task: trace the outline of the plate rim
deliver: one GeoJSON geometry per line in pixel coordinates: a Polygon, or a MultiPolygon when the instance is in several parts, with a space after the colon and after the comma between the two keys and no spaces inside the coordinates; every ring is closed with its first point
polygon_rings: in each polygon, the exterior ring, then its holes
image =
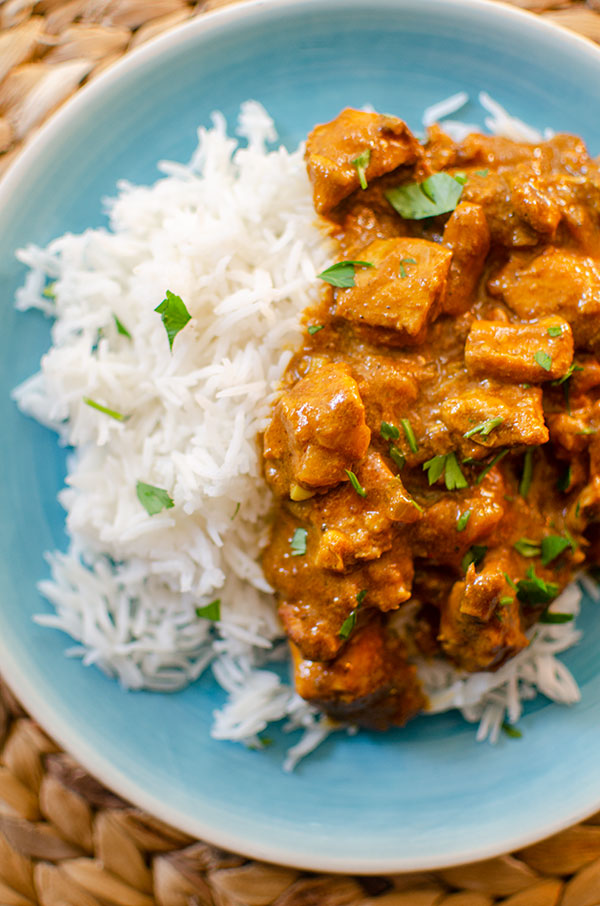
{"type": "MultiPolygon", "coordinates": [[[[600,801],[555,820],[543,833],[515,834],[504,842],[502,849],[489,844],[439,862],[430,856],[407,860],[371,857],[363,861],[315,854],[308,861],[275,841],[268,844],[258,844],[227,830],[188,816],[145,789],[86,742],[85,735],[55,708],[50,708],[24,668],[12,654],[0,631],[0,662],[3,679],[29,713],[60,746],[75,757],[86,770],[127,801],[196,838],[204,839],[224,848],[252,858],[307,870],[370,875],[446,868],[495,857],[502,853],[511,852],[552,835],[589,817],[600,809],[600,801]]],[[[322,0],[244,0],[229,7],[200,14],[181,23],[131,51],[75,93],[28,139],[0,178],[0,209],[15,192],[30,168],[40,161],[46,148],[68,124],[73,123],[90,99],[100,96],[124,75],[187,40],[193,41],[196,34],[218,30],[234,23],[276,11],[293,14],[301,9],[322,9],[322,0]]],[[[590,39],[572,32],[553,22],[499,0],[424,0],[431,5],[473,10],[490,19],[510,19],[527,28],[550,35],[593,57],[600,65],[600,47],[590,39]]],[[[329,9],[365,8],[363,0],[327,0],[329,9]]],[[[387,6],[397,12],[402,6],[414,8],[417,0],[377,0],[379,7],[387,6]]]]}

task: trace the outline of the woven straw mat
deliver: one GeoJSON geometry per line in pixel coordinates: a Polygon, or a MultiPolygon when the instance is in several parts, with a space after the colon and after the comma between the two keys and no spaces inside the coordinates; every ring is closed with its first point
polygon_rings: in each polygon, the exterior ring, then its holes
{"type": "MultiPolygon", "coordinates": [[[[187,837],[113,795],[56,746],[27,715],[6,687],[0,685],[0,906],[276,906],[596,906],[600,906],[600,815],[520,852],[479,863],[436,872],[369,878],[317,875],[248,860],[187,837]]],[[[231,0],[52,0],[0,0],[0,174],[17,153],[22,142],[47,116],[80,87],[133,47],[193,16],[228,4],[231,0]]],[[[516,3],[600,43],[600,1],[512,0],[516,3]]]]}

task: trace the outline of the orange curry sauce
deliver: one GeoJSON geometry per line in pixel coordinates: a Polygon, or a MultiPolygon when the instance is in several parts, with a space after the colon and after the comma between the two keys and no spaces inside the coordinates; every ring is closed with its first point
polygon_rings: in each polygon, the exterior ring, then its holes
{"type": "Polygon", "coordinates": [[[347,109],[330,123],[316,127],[308,138],[306,156],[316,210],[339,243],[339,261],[361,261],[344,269],[346,286],[326,285],[319,306],[306,313],[307,335],[284,375],[283,390],[264,436],[264,472],[277,500],[270,544],[264,555],[264,572],[277,593],[280,616],[290,641],[298,693],[336,718],[378,728],[405,723],[426,705],[412,662],[416,656],[442,656],[466,671],[493,670],[527,646],[526,633],[583,563],[597,563],[600,551],[592,523],[600,517],[600,353],[600,171],[579,138],[563,134],[536,145],[474,134],[457,144],[435,126],[422,146],[399,119],[347,109]]]}

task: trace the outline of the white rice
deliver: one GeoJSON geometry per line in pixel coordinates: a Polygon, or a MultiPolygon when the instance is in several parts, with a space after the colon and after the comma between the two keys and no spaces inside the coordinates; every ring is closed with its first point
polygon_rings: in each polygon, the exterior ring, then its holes
{"type": "MultiPolygon", "coordinates": [[[[280,378],[301,337],[300,314],[315,298],[317,273],[325,267],[334,251],[316,224],[302,150],[266,149],[277,138],[272,121],[258,102],[242,104],[237,133],[249,142],[244,149],[228,136],[222,115],[214,113],[212,130],[199,129],[199,145],[189,165],[161,162],[163,177],[150,187],[119,183],[117,197],[106,202],[110,227],[55,239],[45,250],[31,245],[18,254],[31,270],[17,296],[18,309],[38,308],[53,318],[52,344],[37,373],[14,391],[20,409],[57,432],[61,443],[71,446],[66,487],[58,496],[66,512],[70,550],[47,555],[52,577],[39,585],[56,612],[37,617],[38,623],[63,630],[79,643],[66,651],[116,677],[125,688],[174,691],[197,679],[208,665],[229,699],[214,717],[213,736],[254,745],[269,722],[287,719],[287,728],[304,728],[304,737],[288,753],[288,770],[337,726],[305,703],[268,666],[286,656],[273,597],[260,569],[259,556],[266,539],[270,496],[261,474],[257,435],[265,427],[280,378]],[[156,307],[168,289],[182,297],[193,318],[175,339],[172,354],[156,307]],[[176,505],[150,518],[136,497],[138,479],[168,490],[176,505]],[[216,598],[221,599],[221,620],[216,626],[194,612],[216,598]],[[120,423],[83,403],[84,396],[130,417],[120,423]],[[117,332],[115,315],[131,333],[131,340],[117,332]]],[[[462,675],[443,662],[419,667],[434,711],[458,707],[467,719],[480,721],[479,736],[494,739],[505,717],[516,721],[523,701],[539,690],[559,702],[577,701],[577,686],[555,655],[579,639],[574,623],[539,627],[530,647],[495,674],[462,675]]],[[[488,126],[498,133],[532,140],[533,131],[482,94],[488,126]]],[[[461,108],[469,98],[462,92],[424,112],[426,125],[461,108]]],[[[576,614],[579,600],[571,590],[558,606],[576,614]]]]}

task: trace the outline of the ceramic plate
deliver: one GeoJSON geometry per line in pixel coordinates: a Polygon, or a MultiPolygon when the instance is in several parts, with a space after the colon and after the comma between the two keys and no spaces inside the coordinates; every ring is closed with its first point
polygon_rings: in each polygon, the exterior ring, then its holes
{"type": "MultiPolygon", "coordinates": [[[[582,134],[594,154],[600,153],[600,118],[595,115],[600,74],[600,51],[591,44],[508,7],[482,0],[271,0],[236,6],[202,17],[136,51],[77,95],[50,123],[17,162],[0,187],[0,471],[3,489],[0,516],[0,667],[11,685],[39,722],[91,770],[119,793],[190,833],[255,857],[311,868],[349,872],[385,872],[439,866],[486,857],[542,837],[600,808],[600,613],[588,600],[583,612],[584,641],[564,658],[582,687],[582,702],[571,709],[552,705],[541,697],[526,710],[521,741],[503,738],[496,747],[475,742],[473,728],[453,714],[417,720],[404,730],[385,734],[335,735],[291,774],[281,771],[282,753],[293,739],[275,734],[276,745],[260,752],[210,739],[211,714],[224,698],[209,676],[178,695],[127,693],[96,670],[62,656],[69,639],[60,633],[35,626],[31,615],[48,609],[34,583],[46,575],[43,551],[65,547],[63,512],[55,500],[65,473],[65,455],[54,435],[19,414],[8,396],[12,387],[34,371],[49,339],[48,323],[39,314],[16,314],[11,300],[25,273],[13,256],[16,248],[30,241],[43,244],[58,234],[104,223],[100,199],[114,191],[116,180],[154,181],[159,158],[187,160],[195,146],[195,130],[219,107],[233,124],[240,102],[250,97],[261,101],[274,117],[283,141],[292,148],[314,124],[334,117],[344,105],[371,105],[404,118],[418,130],[423,107],[463,89],[475,99],[481,88],[532,125],[582,134]]],[[[483,123],[480,109],[475,102],[463,112],[466,120],[483,123]]]]}

